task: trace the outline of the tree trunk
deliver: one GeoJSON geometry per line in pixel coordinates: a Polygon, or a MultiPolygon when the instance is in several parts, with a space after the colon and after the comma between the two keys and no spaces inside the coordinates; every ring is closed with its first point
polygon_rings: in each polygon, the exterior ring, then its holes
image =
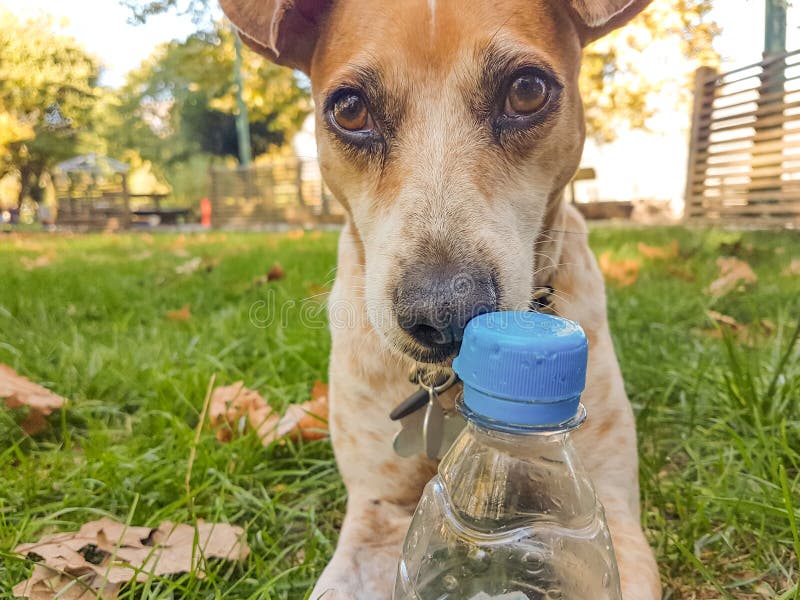
{"type": "Polygon", "coordinates": [[[26,169],[20,169],[19,175],[20,179],[20,187],[18,195],[17,204],[17,208],[18,213],[21,210],[23,202],[28,192],[29,186],[29,180],[31,173],[26,169]]]}

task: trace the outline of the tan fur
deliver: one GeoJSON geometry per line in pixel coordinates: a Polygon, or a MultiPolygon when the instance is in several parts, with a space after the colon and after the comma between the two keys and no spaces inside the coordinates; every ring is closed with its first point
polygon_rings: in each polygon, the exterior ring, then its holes
{"type": "Polygon", "coordinates": [[[407,0],[399,3],[351,0],[223,0],[227,13],[266,55],[309,72],[318,116],[318,145],[324,179],[348,212],[348,222],[339,241],[338,274],[328,303],[333,344],[330,364],[331,436],[338,465],[348,492],[348,506],[337,550],[310,597],[328,599],[389,600],[401,543],[423,486],[435,472],[437,464],[422,457],[397,458],[391,446],[398,425],[387,418],[392,407],[412,390],[406,374],[419,345],[399,327],[391,297],[403,270],[424,262],[451,260],[493,265],[502,291],[501,310],[526,309],[534,285],[552,284],[557,293],[556,312],[581,323],[590,341],[588,384],[583,400],[591,417],[575,436],[575,444],[605,506],[619,562],[625,600],[653,600],[660,597],[658,570],[641,528],[635,423],[608,329],[603,279],[588,245],[585,224],[574,209],[563,204],[562,193],[579,164],[584,138],[583,113],[577,85],[582,43],[629,19],[649,0],[473,0],[407,0]],[[547,63],[564,84],[559,109],[534,136],[502,148],[492,142],[471,109],[470,99],[481,90],[480,68],[490,45],[530,61],[547,63]],[[326,97],[334,90],[347,85],[366,67],[380,74],[387,102],[397,114],[396,131],[383,161],[354,154],[324,125],[326,97]],[[281,29],[283,20],[314,23],[296,47],[281,29]],[[236,16],[263,14],[264,31],[236,16]]]}

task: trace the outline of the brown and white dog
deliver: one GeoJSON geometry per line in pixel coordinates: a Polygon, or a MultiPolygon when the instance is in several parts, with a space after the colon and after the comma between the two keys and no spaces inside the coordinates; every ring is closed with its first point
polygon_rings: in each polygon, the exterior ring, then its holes
{"type": "MultiPolygon", "coordinates": [[[[412,362],[447,363],[457,351],[465,323],[479,311],[527,309],[534,289],[550,285],[555,291],[554,311],[583,325],[590,343],[588,386],[582,399],[591,417],[573,440],[604,504],[617,554],[625,600],[660,599],[659,572],[640,525],[635,423],[608,330],[603,279],[588,245],[585,225],[576,211],[562,201],[563,191],[579,165],[585,134],[578,80],[583,46],[631,19],[650,2],[644,0],[220,0],[245,42],[272,60],[309,74],[317,112],[317,138],[323,177],[349,216],[339,244],[338,271],[329,306],[333,345],[330,363],[331,435],[337,462],[348,491],[347,512],[335,554],[312,593],[311,598],[389,600],[401,544],[422,488],[436,470],[436,463],[421,456],[400,459],[393,451],[392,438],[399,426],[387,417],[393,406],[413,390],[406,376],[412,362]]],[[[453,403],[453,391],[443,401],[453,403]]]]}

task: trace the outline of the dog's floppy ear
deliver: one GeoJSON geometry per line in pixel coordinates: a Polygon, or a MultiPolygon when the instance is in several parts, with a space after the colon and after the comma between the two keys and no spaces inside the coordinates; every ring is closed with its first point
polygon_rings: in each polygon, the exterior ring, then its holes
{"type": "Polygon", "coordinates": [[[333,0],[219,0],[223,11],[238,30],[241,38],[247,45],[276,63],[308,72],[319,32],[320,23],[330,7],[333,0]]]}
{"type": "Polygon", "coordinates": [[[569,0],[582,43],[584,46],[626,23],[650,4],[652,0],[569,0]]]}

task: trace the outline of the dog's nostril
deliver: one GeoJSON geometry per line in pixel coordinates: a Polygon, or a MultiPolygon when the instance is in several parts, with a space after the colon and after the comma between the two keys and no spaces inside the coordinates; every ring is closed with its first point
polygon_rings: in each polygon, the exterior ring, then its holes
{"type": "Polygon", "coordinates": [[[456,340],[450,338],[447,328],[441,330],[428,324],[420,323],[406,329],[415,339],[427,345],[441,345],[451,343],[456,340]]]}

